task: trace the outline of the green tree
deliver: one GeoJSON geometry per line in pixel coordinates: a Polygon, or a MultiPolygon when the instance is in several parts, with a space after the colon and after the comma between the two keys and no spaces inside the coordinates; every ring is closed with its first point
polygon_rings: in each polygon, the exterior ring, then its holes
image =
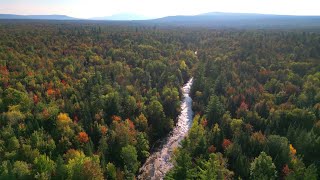
{"type": "Polygon", "coordinates": [[[172,178],[175,179],[182,180],[186,179],[190,179],[192,175],[191,173],[192,165],[190,153],[183,149],[181,149],[178,153],[178,154],[174,159],[174,164],[175,166],[172,172],[172,178]]]}
{"type": "Polygon", "coordinates": [[[209,159],[208,161],[204,163],[204,168],[200,170],[200,178],[204,180],[227,179],[231,179],[233,175],[233,172],[229,171],[226,167],[226,163],[221,153],[219,153],[215,154],[213,153],[209,155],[209,159]]]}
{"type": "Polygon", "coordinates": [[[50,178],[52,174],[55,170],[56,166],[55,162],[48,157],[49,156],[43,155],[41,155],[35,159],[33,165],[34,163],[35,178],[40,179],[50,179],[50,178]]]}
{"type": "Polygon", "coordinates": [[[23,123],[26,117],[24,113],[22,113],[19,109],[20,106],[16,105],[14,106],[9,106],[8,110],[9,111],[4,114],[6,118],[7,121],[3,123],[5,123],[9,125],[17,125],[19,123],[23,123]]]}
{"type": "Polygon", "coordinates": [[[17,179],[26,179],[30,178],[31,172],[31,170],[30,165],[23,161],[15,161],[13,165],[12,173],[14,174],[17,179]]]}
{"type": "Polygon", "coordinates": [[[136,116],[134,123],[135,121],[135,125],[137,130],[142,132],[146,132],[148,127],[148,121],[144,114],[142,112],[137,118],[136,116]]]}
{"type": "Polygon", "coordinates": [[[162,100],[165,114],[170,117],[175,117],[178,115],[178,111],[180,106],[180,99],[178,90],[175,88],[171,88],[165,87],[162,92],[162,100]]]}
{"type": "Polygon", "coordinates": [[[116,180],[116,176],[117,178],[116,173],[117,175],[116,171],[116,168],[114,164],[109,162],[107,165],[106,169],[107,179],[114,180],[116,180]]]}
{"type": "Polygon", "coordinates": [[[10,162],[8,161],[2,161],[1,165],[0,166],[0,179],[13,179],[15,178],[12,172],[12,167],[10,162]]]}
{"type": "Polygon", "coordinates": [[[157,100],[153,100],[147,107],[147,117],[152,126],[152,132],[154,139],[157,139],[163,136],[171,130],[173,125],[173,121],[170,119],[166,118],[164,113],[162,104],[157,100]]]}
{"type": "Polygon", "coordinates": [[[19,149],[20,148],[20,144],[18,139],[14,136],[12,137],[8,140],[8,149],[7,147],[8,151],[14,151],[19,149]]]}
{"type": "Polygon", "coordinates": [[[284,164],[288,164],[290,159],[290,152],[288,140],[287,138],[279,136],[280,135],[270,135],[267,139],[268,154],[274,159],[274,162],[278,170],[280,171],[284,165],[284,164]]]}
{"type": "Polygon", "coordinates": [[[53,179],[58,180],[62,180],[67,179],[67,173],[66,164],[65,166],[64,161],[62,157],[60,156],[59,155],[56,161],[56,165],[55,176],[53,176],[53,179]]]}
{"type": "Polygon", "coordinates": [[[111,92],[104,96],[102,96],[102,98],[104,101],[104,109],[105,109],[108,116],[111,117],[113,115],[120,115],[120,112],[122,108],[121,105],[121,101],[120,96],[118,92],[111,92]]]}
{"type": "Polygon", "coordinates": [[[191,155],[198,155],[203,153],[203,149],[205,149],[206,152],[206,143],[204,140],[205,136],[205,132],[204,128],[200,122],[205,120],[202,118],[200,118],[200,115],[196,115],[194,118],[192,126],[189,132],[188,140],[191,142],[189,143],[193,145],[189,147],[192,153],[194,153],[191,155]]]}
{"type": "Polygon", "coordinates": [[[21,111],[26,112],[28,111],[31,105],[31,101],[27,94],[25,93],[12,88],[7,88],[4,93],[4,97],[3,102],[6,107],[8,107],[14,105],[19,105],[21,110],[21,111]]]}
{"type": "Polygon", "coordinates": [[[259,156],[256,158],[254,160],[251,164],[250,171],[250,175],[251,179],[263,180],[267,180],[276,179],[277,177],[277,173],[276,168],[272,161],[272,158],[265,153],[266,152],[261,152],[259,156]]]}
{"type": "Polygon", "coordinates": [[[291,166],[291,168],[288,175],[285,178],[289,180],[303,179],[304,180],[314,180],[318,179],[317,169],[315,165],[313,164],[310,165],[306,168],[305,164],[303,163],[302,159],[298,158],[294,158],[292,161],[291,166]]]}
{"type": "Polygon", "coordinates": [[[137,104],[136,99],[132,96],[126,96],[123,101],[124,101],[123,104],[123,108],[124,112],[123,113],[123,117],[127,117],[129,118],[133,117],[136,113],[137,109],[137,104]]]}
{"type": "Polygon", "coordinates": [[[149,158],[150,153],[149,152],[149,141],[148,141],[146,133],[138,132],[137,137],[137,142],[136,146],[137,150],[138,158],[140,161],[144,161],[148,156],[149,158]]]}
{"type": "Polygon", "coordinates": [[[206,108],[206,114],[208,121],[208,125],[211,127],[213,124],[218,123],[219,123],[225,111],[224,108],[223,104],[220,101],[218,97],[219,96],[212,95],[214,96],[211,96],[208,104],[206,108]]]}
{"type": "Polygon", "coordinates": [[[128,146],[123,147],[121,151],[120,155],[122,159],[123,164],[125,171],[126,179],[134,179],[135,174],[137,171],[139,167],[139,164],[137,152],[135,147],[130,145],[126,145],[128,146]]]}
{"type": "Polygon", "coordinates": [[[86,157],[83,152],[79,152],[81,153],[76,153],[74,157],[68,160],[68,162],[66,166],[68,177],[67,179],[78,180],[101,180],[103,179],[103,175],[102,170],[100,166],[100,161],[98,157],[96,156],[90,157],[86,157]]]}

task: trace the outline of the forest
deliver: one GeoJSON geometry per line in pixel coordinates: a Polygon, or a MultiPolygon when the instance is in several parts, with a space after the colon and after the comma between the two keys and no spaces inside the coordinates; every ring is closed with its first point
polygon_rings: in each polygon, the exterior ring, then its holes
{"type": "Polygon", "coordinates": [[[320,31],[283,29],[272,30],[246,29],[218,29],[166,27],[116,24],[106,24],[82,22],[32,21],[0,21],[0,179],[136,179],[139,168],[173,128],[181,111],[180,106],[182,95],[180,87],[193,76],[194,80],[191,93],[195,115],[191,129],[187,137],[175,152],[173,160],[175,166],[164,179],[318,179],[320,174],[320,31]]]}
{"type": "Polygon", "coordinates": [[[175,157],[175,168],[168,174],[166,179],[303,179],[307,180],[314,179],[319,179],[320,161],[320,72],[320,35],[314,32],[292,31],[259,31],[229,32],[211,32],[203,35],[205,40],[200,43],[199,57],[200,61],[193,73],[195,81],[192,88],[193,106],[195,113],[193,124],[188,136],[177,151],[175,157]]]}

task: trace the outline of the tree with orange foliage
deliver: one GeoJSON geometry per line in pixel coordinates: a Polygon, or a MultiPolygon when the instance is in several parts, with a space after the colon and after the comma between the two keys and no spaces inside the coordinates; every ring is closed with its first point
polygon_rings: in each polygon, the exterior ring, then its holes
{"type": "Polygon", "coordinates": [[[126,123],[127,123],[130,129],[130,130],[134,130],[135,129],[135,125],[134,124],[130,119],[126,119],[126,123]]]}
{"type": "Polygon", "coordinates": [[[102,135],[106,135],[106,134],[108,130],[109,129],[105,126],[101,126],[100,129],[102,135]]]}
{"type": "Polygon", "coordinates": [[[85,132],[80,132],[78,135],[78,140],[82,143],[87,143],[89,140],[88,134],[85,132]]]}
{"type": "Polygon", "coordinates": [[[48,89],[47,91],[47,95],[50,96],[51,96],[55,95],[56,91],[53,89],[48,89]]]}
{"type": "Polygon", "coordinates": [[[114,115],[111,117],[113,122],[114,121],[120,122],[121,121],[121,117],[119,116],[114,115]]]}

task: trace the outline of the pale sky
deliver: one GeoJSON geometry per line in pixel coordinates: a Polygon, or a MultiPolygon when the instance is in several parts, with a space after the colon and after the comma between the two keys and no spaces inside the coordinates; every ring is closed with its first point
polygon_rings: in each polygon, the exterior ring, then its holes
{"type": "Polygon", "coordinates": [[[33,15],[38,14],[42,15],[47,14],[60,14],[80,18],[85,18],[107,16],[122,13],[131,13],[153,18],[174,15],[192,15],[210,12],[229,12],[252,13],[277,14],[294,15],[320,15],[320,0],[0,0],[0,14],[14,14],[33,15]]]}

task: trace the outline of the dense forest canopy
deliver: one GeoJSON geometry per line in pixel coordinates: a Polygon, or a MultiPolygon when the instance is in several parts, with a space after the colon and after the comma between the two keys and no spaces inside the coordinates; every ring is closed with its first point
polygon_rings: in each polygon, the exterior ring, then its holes
{"type": "Polygon", "coordinates": [[[105,177],[111,178],[133,177],[141,163],[147,158],[152,147],[171,130],[179,112],[180,94],[179,87],[189,78],[191,69],[197,60],[191,45],[184,42],[191,35],[177,32],[159,32],[153,29],[98,26],[83,24],[58,24],[41,22],[35,23],[2,24],[0,30],[1,86],[0,90],[1,130],[0,136],[1,176],[9,178],[30,178],[83,179],[94,178],[101,179],[105,177]]]}
{"type": "Polygon", "coordinates": [[[196,115],[188,137],[184,141],[176,153],[175,162],[175,168],[168,174],[167,179],[305,179],[318,179],[320,167],[320,136],[319,132],[320,118],[320,59],[320,35],[314,32],[294,31],[255,31],[251,30],[239,32],[214,31],[203,34],[205,40],[201,40],[199,52],[199,63],[193,74],[195,81],[192,88],[193,106],[196,115]]]}
{"type": "Polygon", "coordinates": [[[193,125],[188,136],[175,153],[174,162],[175,166],[165,178],[170,179],[231,179],[240,177],[244,179],[317,179],[320,172],[320,36],[317,32],[302,30],[237,30],[227,29],[173,28],[152,26],[127,26],[119,24],[105,24],[80,22],[32,21],[1,21],[0,27],[0,179],[134,179],[139,168],[162,139],[172,130],[180,110],[181,93],[180,88],[190,77],[195,77],[192,89],[193,107],[195,114],[193,125]]]}

